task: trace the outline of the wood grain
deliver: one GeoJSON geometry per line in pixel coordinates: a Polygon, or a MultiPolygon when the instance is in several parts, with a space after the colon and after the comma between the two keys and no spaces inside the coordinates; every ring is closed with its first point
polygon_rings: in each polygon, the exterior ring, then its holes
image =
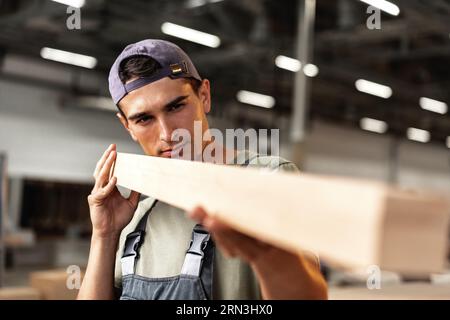
{"type": "Polygon", "coordinates": [[[444,266],[446,255],[448,224],[450,208],[448,198],[420,191],[409,191],[370,181],[305,174],[272,173],[254,168],[246,168],[130,154],[118,153],[115,165],[111,174],[117,177],[118,185],[146,194],[181,209],[189,210],[198,205],[203,206],[209,213],[217,216],[242,232],[292,251],[311,250],[319,254],[322,259],[333,265],[347,269],[364,268],[370,265],[377,265],[382,268],[411,275],[440,271],[444,266]]]}

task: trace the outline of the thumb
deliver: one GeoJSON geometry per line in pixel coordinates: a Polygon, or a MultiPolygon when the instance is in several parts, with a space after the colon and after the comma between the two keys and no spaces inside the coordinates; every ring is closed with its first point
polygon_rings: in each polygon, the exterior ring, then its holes
{"type": "Polygon", "coordinates": [[[133,206],[136,207],[139,201],[140,197],[140,193],[136,191],[131,191],[130,195],[128,199],[133,206]]]}

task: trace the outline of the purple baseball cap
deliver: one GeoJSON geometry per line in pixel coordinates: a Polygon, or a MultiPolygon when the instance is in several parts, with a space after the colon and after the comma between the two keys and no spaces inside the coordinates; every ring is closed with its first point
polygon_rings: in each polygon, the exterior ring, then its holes
{"type": "Polygon", "coordinates": [[[109,90],[113,100],[116,105],[128,93],[139,88],[168,76],[173,79],[182,78],[194,78],[202,82],[202,80],[190,58],[180,47],[168,41],[156,39],[147,39],[139,42],[128,45],[116,59],[110,70],[108,81],[109,81],[109,90]],[[123,84],[119,76],[119,68],[123,60],[137,55],[142,55],[151,57],[160,64],[162,68],[158,70],[155,74],[149,77],[142,77],[125,84],[123,84]]]}

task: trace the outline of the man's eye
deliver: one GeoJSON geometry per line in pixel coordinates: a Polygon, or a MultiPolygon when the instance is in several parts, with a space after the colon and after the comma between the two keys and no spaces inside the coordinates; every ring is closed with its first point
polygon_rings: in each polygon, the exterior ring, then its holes
{"type": "Polygon", "coordinates": [[[137,124],[142,123],[144,123],[152,119],[152,117],[150,116],[144,116],[140,118],[136,121],[137,124]]]}
{"type": "Polygon", "coordinates": [[[170,111],[174,111],[178,109],[179,109],[184,106],[184,103],[178,103],[180,104],[176,104],[170,107],[169,110],[170,111]]]}

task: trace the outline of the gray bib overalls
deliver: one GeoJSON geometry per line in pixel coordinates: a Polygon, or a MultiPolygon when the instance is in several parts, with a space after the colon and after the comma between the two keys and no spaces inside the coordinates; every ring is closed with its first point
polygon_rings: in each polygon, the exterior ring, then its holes
{"type": "Polygon", "coordinates": [[[122,267],[122,291],[121,300],[201,300],[212,299],[212,285],[214,253],[214,244],[208,233],[198,224],[194,227],[190,244],[185,256],[184,262],[181,271],[179,275],[171,277],[151,278],[140,276],[135,274],[135,268],[139,255],[139,251],[144,239],[146,226],[148,217],[158,200],[155,200],[152,206],[140,220],[135,230],[127,235],[124,246],[124,250],[121,261],[122,267]]]}
{"type": "MultiPolygon", "coordinates": [[[[152,278],[140,276],[135,274],[136,263],[139,258],[139,251],[144,239],[147,220],[158,200],[155,200],[150,208],[139,221],[135,230],[127,235],[121,260],[122,268],[122,289],[121,300],[203,300],[212,299],[213,267],[215,246],[208,232],[204,230],[202,226],[198,224],[194,227],[192,234],[192,238],[185,256],[184,262],[180,274],[172,277],[152,278]]],[[[252,159],[247,158],[243,166],[247,166],[252,159]]]]}

